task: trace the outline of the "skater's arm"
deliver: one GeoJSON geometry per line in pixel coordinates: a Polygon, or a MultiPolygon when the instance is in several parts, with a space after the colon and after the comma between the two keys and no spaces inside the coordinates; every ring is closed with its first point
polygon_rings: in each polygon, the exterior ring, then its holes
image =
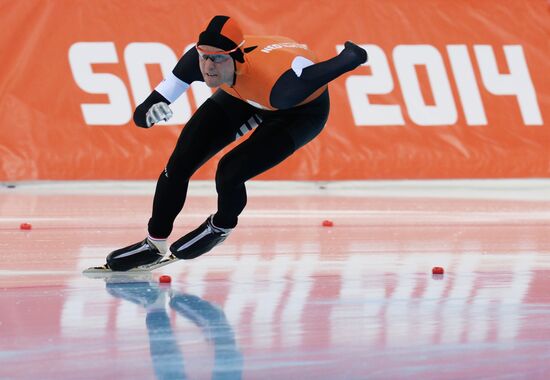
{"type": "Polygon", "coordinates": [[[172,115],[168,105],[172,103],[187,90],[191,83],[195,81],[203,81],[198,62],[198,54],[195,47],[186,52],[178,62],[173,70],[152,92],[136,109],[133,116],[135,124],[144,128],[148,128],[158,121],[169,119],[172,115]],[[158,103],[164,103],[162,106],[158,103]]]}
{"type": "Polygon", "coordinates": [[[280,76],[273,87],[270,94],[270,102],[272,106],[278,109],[287,109],[295,106],[299,104],[316,91],[341,75],[356,68],[367,61],[367,53],[363,48],[351,42],[346,41],[344,50],[337,56],[325,61],[317,63],[312,62],[303,57],[298,57],[292,62],[292,67],[280,76]]]}

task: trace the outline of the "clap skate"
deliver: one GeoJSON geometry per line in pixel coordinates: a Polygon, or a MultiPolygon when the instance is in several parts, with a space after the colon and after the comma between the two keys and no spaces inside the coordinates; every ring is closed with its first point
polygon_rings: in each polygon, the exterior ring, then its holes
{"type": "Polygon", "coordinates": [[[83,271],[84,274],[107,274],[115,272],[137,273],[142,272],[148,272],[167,265],[179,259],[171,254],[165,258],[163,253],[147,238],[142,241],[124,248],[113,251],[108,255],[106,264],[96,267],[91,267],[83,271]]]}
{"type": "Polygon", "coordinates": [[[210,215],[198,228],[187,234],[172,244],[170,248],[172,255],[179,259],[190,260],[208,252],[217,245],[224,241],[232,230],[233,229],[216,227],[213,223],[213,215],[210,215]]]}

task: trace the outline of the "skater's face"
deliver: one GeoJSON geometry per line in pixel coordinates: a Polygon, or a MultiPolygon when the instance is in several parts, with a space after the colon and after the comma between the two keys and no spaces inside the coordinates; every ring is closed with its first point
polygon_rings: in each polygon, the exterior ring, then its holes
{"type": "Polygon", "coordinates": [[[196,47],[199,54],[199,64],[202,75],[207,86],[212,88],[217,87],[224,83],[230,86],[233,84],[235,69],[234,63],[232,57],[228,54],[216,54],[219,52],[223,53],[223,50],[209,45],[201,45],[196,47]]]}

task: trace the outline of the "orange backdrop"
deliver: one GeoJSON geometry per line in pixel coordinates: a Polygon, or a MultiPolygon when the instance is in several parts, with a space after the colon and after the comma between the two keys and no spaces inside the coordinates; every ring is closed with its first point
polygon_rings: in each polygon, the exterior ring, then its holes
{"type": "MultiPolygon", "coordinates": [[[[347,38],[366,46],[371,58],[368,64],[330,84],[332,106],[330,118],[323,134],[284,163],[259,177],[263,179],[322,180],[414,178],[493,178],[550,176],[550,35],[549,6],[546,0],[488,1],[400,0],[323,1],[259,0],[208,1],[82,0],[0,0],[0,69],[0,180],[61,179],[152,179],[158,176],[173,148],[182,125],[207,94],[204,87],[191,88],[178,107],[180,125],[160,126],[147,130],[134,127],[129,115],[144,93],[160,81],[165,66],[181,54],[215,13],[235,16],[247,34],[284,35],[309,45],[323,59],[333,56],[347,38]]],[[[193,178],[202,179],[213,178],[217,159],[205,165],[193,178]]]]}

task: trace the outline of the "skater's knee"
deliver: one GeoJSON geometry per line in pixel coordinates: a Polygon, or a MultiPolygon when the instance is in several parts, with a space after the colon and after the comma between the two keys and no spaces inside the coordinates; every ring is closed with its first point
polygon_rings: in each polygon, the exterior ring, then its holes
{"type": "Polygon", "coordinates": [[[216,175],[216,188],[218,192],[223,189],[229,189],[238,187],[244,183],[244,179],[242,176],[242,170],[240,170],[240,164],[228,157],[223,157],[220,161],[217,168],[216,175]]]}
{"type": "Polygon", "coordinates": [[[161,176],[164,180],[171,182],[176,182],[180,183],[189,181],[195,170],[194,168],[188,166],[183,164],[177,165],[168,165],[164,170],[161,176]]]}

